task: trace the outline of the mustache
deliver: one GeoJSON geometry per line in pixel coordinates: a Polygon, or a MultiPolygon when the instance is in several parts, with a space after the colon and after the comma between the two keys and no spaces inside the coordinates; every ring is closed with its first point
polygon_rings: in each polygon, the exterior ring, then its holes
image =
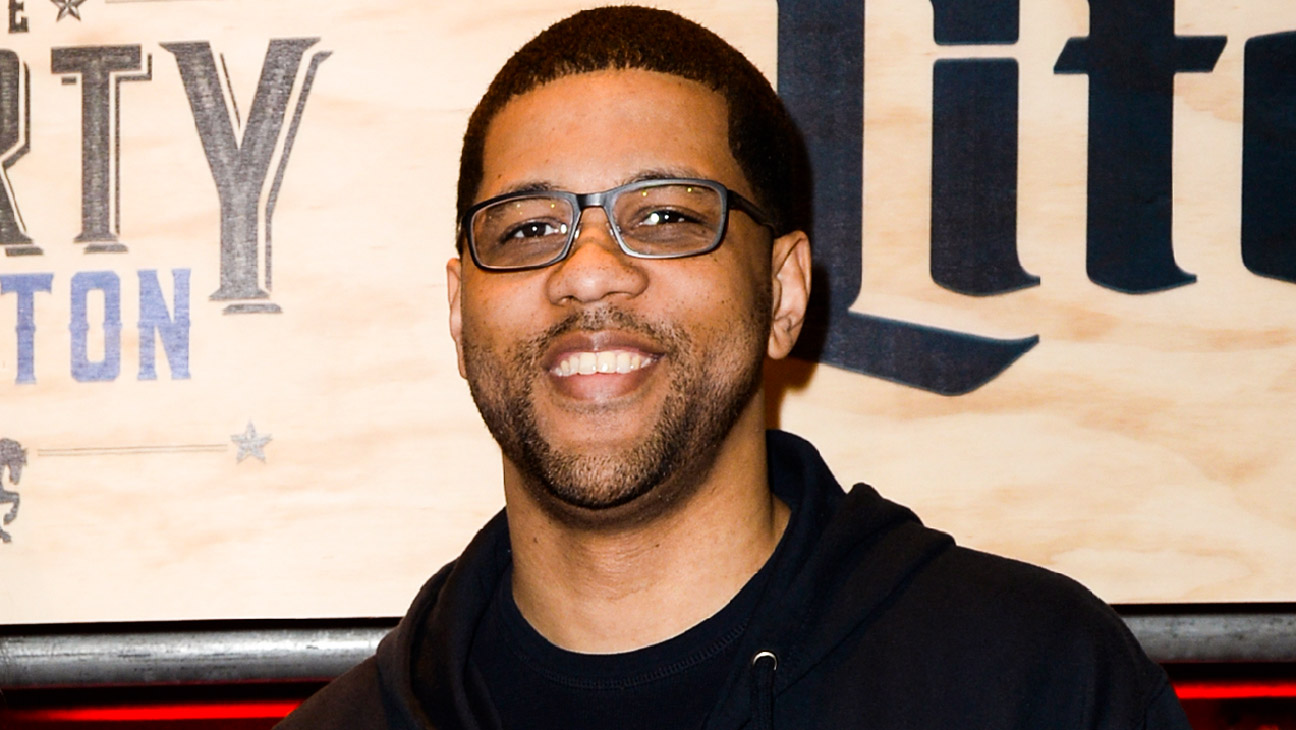
{"type": "Polygon", "coordinates": [[[640,335],[660,345],[665,353],[679,349],[687,341],[688,337],[674,327],[656,324],[620,309],[607,307],[597,309],[576,311],[527,342],[526,350],[535,356],[544,352],[558,338],[574,332],[588,332],[612,329],[640,335]]]}

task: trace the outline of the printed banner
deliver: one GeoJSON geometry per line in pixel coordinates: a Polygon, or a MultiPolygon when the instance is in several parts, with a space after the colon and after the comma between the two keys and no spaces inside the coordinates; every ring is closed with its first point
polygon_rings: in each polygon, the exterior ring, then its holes
{"type": "Polygon", "coordinates": [[[869,0],[861,9],[815,14],[799,2],[782,5],[779,86],[798,108],[816,157],[816,243],[827,324],[815,350],[820,367],[791,364],[781,370],[794,385],[783,402],[782,424],[813,434],[841,478],[864,478],[969,545],[1022,558],[1075,576],[1111,602],[1291,601],[1296,583],[1296,456],[1289,446],[1296,431],[1296,265],[1291,182],[1296,142],[1296,11],[1282,2],[1202,2],[869,0]],[[831,27],[845,48],[863,26],[863,97],[822,102],[824,88],[852,89],[862,70],[842,62],[824,70],[809,46],[789,65],[790,31],[831,27]],[[847,150],[852,141],[863,152],[861,168],[847,150]]]}
{"type": "MultiPolygon", "coordinates": [[[[537,31],[591,2],[435,3],[395,0],[348,3],[307,0],[26,0],[11,3],[0,60],[0,245],[0,471],[4,540],[0,545],[0,623],[260,617],[399,615],[424,579],[461,549],[502,503],[499,457],[458,375],[447,323],[444,263],[454,252],[454,199],[460,142],[468,113],[504,60],[537,31]]],[[[773,74],[777,7],[681,1],[677,9],[723,31],[773,74]]]]}
{"type": "MultiPolygon", "coordinates": [[[[297,0],[9,0],[0,22],[0,236],[0,623],[398,615],[427,576],[453,557],[501,504],[499,457],[458,375],[446,324],[444,262],[452,255],[458,147],[469,112],[504,59],[546,25],[594,2],[487,0],[466,4],[379,0],[358,4],[297,0]]],[[[1246,3],[980,0],[681,0],[664,3],[726,36],[779,84],[815,159],[816,314],[796,359],[772,365],[768,396],[775,424],[812,439],[844,484],[864,479],[965,543],[1072,574],[1111,602],[1296,601],[1296,459],[1288,445],[1296,431],[1296,237],[1290,194],[1296,144],[1296,10],[1281,0],[1246,3]]]]}

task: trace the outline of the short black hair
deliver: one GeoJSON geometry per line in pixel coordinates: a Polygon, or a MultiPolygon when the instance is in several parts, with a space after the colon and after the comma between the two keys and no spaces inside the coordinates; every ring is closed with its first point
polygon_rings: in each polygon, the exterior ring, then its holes
{"type": "Polygon", "coordinates": [[[753,190],[756,203],[770,215],[777,235],[796,230],[809,231],[810,179],[804,143],[790,115],[764,75],[736,49],[713,32],[692,21],[669,11],[635,6],[614,6],[581,11],[551,26],[519,49],[501,68],[469,119],[461,154],[457,206],[459,220],[474,202],[482,181],[485,138],[488,125],[510,100],[562,77],[611,69],[639,69],[671,74],[700,83],[720,94],[727,103],[729,122],[728,134],[731,152],[753,190]]]}

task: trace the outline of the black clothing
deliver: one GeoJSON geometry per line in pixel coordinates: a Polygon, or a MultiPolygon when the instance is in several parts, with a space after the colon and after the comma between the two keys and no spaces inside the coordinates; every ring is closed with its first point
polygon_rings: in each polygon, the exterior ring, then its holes
{"type": "MultiPolygon", "coordinates": [[[[825,728],[964,728],[1190,730],[1162,670],[1147,658],[1117,615],[1074,581],[1039,568],[957,547],[948,535],[923,527],[911,511],[887,501],[862,483],[844,495],[814,448],[797,437],[772,431],[768,437],[770,487],[793,508],[788,533],[811,535],[808,549],[772,559],[746,629],[734,643],[734,658],[703,726],[707,730],[825,728]]],[[[503,512],[479,532],[460,558],[431,577],[398,627],[381,643],[377,654],[326,688],[278,726],[282,730],[304,728],[477,730],[502,727],[480,668],[469,659],[474,638],[511,559],[503,512]]]]}
{"type": "Polygon", "coordinates": [[[758,597],[755,590],[747,590],[721,612],[680,635],[659,644],[623,654],[590,655],[567,652],[546,641],[521,615],[503,581],[470,650],[469,671],[482,677],[492,704],[503,726],[539,730],[659,730],[663,728],[699,728],[717,699],[719,689],[735,662],[738,646],[758,597]]]}
{"type": "MultiPolygon", "coordinates": [[[[640,650],[614,655],[588,655],[565,651],[553,645],[526,622],[512,599],[511,569],[506,571],[478,629],[469,656],[469,672],[481,676],[503,727],[533,730],[660,730],[664,728],[701,728],[733,666],[747,658],[738,659],[739,644],[775,565],[803,554],[815,544],[807,521],[790,523],[772,556],[721,611],[678,636],[640,650]]],[[[435,698],[420,698],[435,703],[435,698]]]]}

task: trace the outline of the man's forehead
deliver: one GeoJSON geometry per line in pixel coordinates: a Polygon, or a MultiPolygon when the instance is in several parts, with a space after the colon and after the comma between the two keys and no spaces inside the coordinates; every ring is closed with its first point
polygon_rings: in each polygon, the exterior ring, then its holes
{"type": "Polygon", "coordinates": [[[487,129],[487,144],[500,119],[521,114],[535,118],[539,127],[560,119],[580,123],[584,127],[592,126],[597,113],[623,108],[636,110],[642,115],[646,109],[688,110],[727,126],[729,109],[727,102],[719,92],[701,82],[677,74],[638,68],[610,68],[564,75],[545,82],[514,96],[498,110],[487,129]]]}
{"type": "Polygon", "coordinates": [[[638,69],[617,69],[574,74],[556,79],[517,96],[504,105],[486,130],[483,153],[483,183],[477,199],[520,190],[564,189],[587,192],[641,179],[672,177],[711,177],[741,188],[744,180],[731,153],[728,136],[728,106],[718,93],[699,83],[680,76],[638,69]]]}

